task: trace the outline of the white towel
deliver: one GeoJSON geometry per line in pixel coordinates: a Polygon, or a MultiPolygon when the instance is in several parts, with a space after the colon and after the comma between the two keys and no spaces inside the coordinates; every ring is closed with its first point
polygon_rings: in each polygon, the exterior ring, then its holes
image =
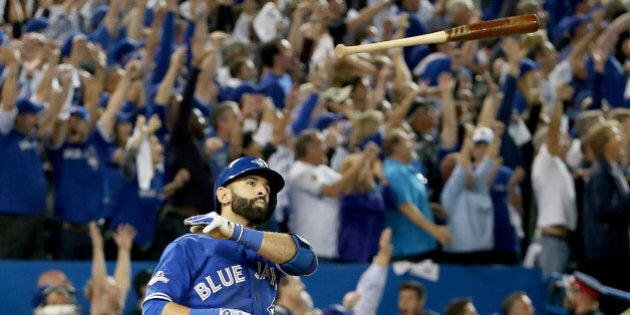
{"type": "MultiPolygon", "coordinates": [[[[152,179],[154,175],[154,168],[152,163],[151,150],[150,145],[149,138],[145,135],[141,141],[135,161],[136,163],[137,174],[138,184],[141,190],[148,190],[150,187],[152,179]]],[[[140,131],[136,128],[128,141],[126,145],[127,149],[131,146],[132,143],[136,141],[137,138],[141,136],[140,131]]]]}
{"type": "Polygon", "coordinates": [[[439,265],[435,263],[430,259],[427,259],[417,263],[412,263],[408,261],[401,261],[393,263],[392,266],[394,273],[399,276],[406,273],[415,276],[428,280],[436,282],[439,280],[439,265]]]}

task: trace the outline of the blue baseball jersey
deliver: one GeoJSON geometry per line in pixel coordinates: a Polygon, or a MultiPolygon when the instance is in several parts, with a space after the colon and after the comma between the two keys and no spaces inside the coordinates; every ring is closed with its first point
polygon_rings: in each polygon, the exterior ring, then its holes
{"type": "Polygon", "coordinates": [[[114,231],[118,225],[125,223],[129,223],[136,229],[137,233],[133,240],[134,244],[141,245],[151,244],[154,239],[155,229],[155,225],[158,219],[159,213],[164,201],[163,189],[164,183],[163,184],[164,173],[163,169],[156,169],[148,190],[141,190],[136,177],[132,180],[128,181],[123,180],[122,186],[119,194],[114,204],[114,209],[111,220],[111,226],[114,231]]]}
{"type": "Polygon", "coordinates": [[[275,107],[279,109],[283,109],[285,104],[285,99],[291,90],[292,84],[291,75],[285,74],[279,76],[271,72],[267,72],[261,80],[259,85],[264,95],[268,96],[273,100],[275,107]]]}
{"type": "Polygon", "coordinates": [[[16,129],[12,129],[7,135],[0,134],[0,176],[0,213],[6,213],[24,215],[42,215],[45,209],[46,181],[42,165],[42,161],[39,143],[35,137],[27,137],[20,133],[16,129]]]}
{"type": "MultiPolygon", "coordinates": [[[[277,265],[263,258],[255,251],[233,241],[227,240],[217,240],[204,235],[188,234],[179,238],[167,246],[163,253],[151,279],[148,284],[144,303],[153,300],[164,300],[195,309],[229,310],[234,314],[239,312],[249,314],[273,314],[273,304],[276,293],[278,278],[281,272],[277,265]]],[[[218,313],[223,315],[223,310],[218,313]]]]}
{"type": "Polygon", "coordinates": [[[53,166],[54,174],[54,182],[56,187],[55,198],[55,217],[75,224],[84,223],[106,217],[105,204],[107,185],[105,174],[105,162],[109,156],[110,142],[102,136],[98,129],[90,134],[86,142],[78,144],[65,143],[58,149],[49,149],[48,154],[53,166]]]}

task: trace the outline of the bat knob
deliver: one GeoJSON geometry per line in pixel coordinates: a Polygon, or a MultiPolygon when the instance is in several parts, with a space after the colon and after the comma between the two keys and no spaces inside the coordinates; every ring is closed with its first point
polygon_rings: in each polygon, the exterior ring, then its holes
{"type": "Polygon", "coordinates": [[[340,59],[344,57],[348,54],[347,51],[347,47],[343,44],[338,44],[335,48],[334,50],[336,57],[340,59]]]}

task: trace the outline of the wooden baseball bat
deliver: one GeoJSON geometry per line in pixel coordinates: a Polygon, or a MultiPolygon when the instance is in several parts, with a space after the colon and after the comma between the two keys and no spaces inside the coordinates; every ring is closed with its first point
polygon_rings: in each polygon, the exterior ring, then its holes
{"type": "Polygon", "coordinates": [[[365,52],[369,52],[393,48],[404,47],[425,44],[435,44],[456,41],[462,41],[475,40],[534,32],[538,30],[540,26],[540,21],[537,15],[533,14],[529,15],[521,15],[498,19],[460,26],[437,32],[416,36],[398,39],[379,42],[352,46],[347,46],[340,44],[335,47],[335,53],[338,58],[342,58],[346,55],[365,52]]]}

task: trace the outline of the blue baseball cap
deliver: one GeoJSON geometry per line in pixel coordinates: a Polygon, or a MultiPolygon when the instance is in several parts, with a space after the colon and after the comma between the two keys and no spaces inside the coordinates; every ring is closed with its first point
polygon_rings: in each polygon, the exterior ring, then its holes
{"type": "Polygon", "coordinates": [[[43,104],[38,103],[33,101],[26,97],[19,97],[16,102],[16,106],[18,110],[18,113],[23,114],[37,114],[43,110],[44,108],[43,104]]]}
{"type": "Polygon", "coordinates": [[[85,107],[78,105],[72,105],[71,107],[70,114],[78,117],[89,123],[91,119],[90,115],[88,111],[85,107]]]}
{"type": "Polygon", "coordinates": [[[536,62],[529,58],[525,58],[521,60],[520,67],[520,77],[521,77],[525,76],[528,72],[536,69],[539,67],[539,63],[536,62]]]}
{"type": "Polygon", "coordinates": [[[451,72],[452,61],[451,57],[441,57],[429,62],[426,66],[425,71],[421,75],[422,78],[429,81],[429,86],[437,86],[438,82],[438,78],[441,73],[446,72],[451,72]]]}
{"type": "Polygon", "coordinates": [[[27,33],[34,32],[39,32],[43,31],[49,27],[50,26],[50,22],[47,18],[41,17],[36,17],[38,18],[33,18],[28,21],[25,25],[25,29],[23,30],[27,33]]]}
{"type": "Polygon", "coordinates": [[[137,52],[137,49],[143,46],[143,43],[128,39],[124,39],[119,41],[118,41],[112,49],[110,57],[110,64],[119,64],[124,66],[131,59],[130,56],[133,58],[135,56],[134,53],[137,52]]]}

